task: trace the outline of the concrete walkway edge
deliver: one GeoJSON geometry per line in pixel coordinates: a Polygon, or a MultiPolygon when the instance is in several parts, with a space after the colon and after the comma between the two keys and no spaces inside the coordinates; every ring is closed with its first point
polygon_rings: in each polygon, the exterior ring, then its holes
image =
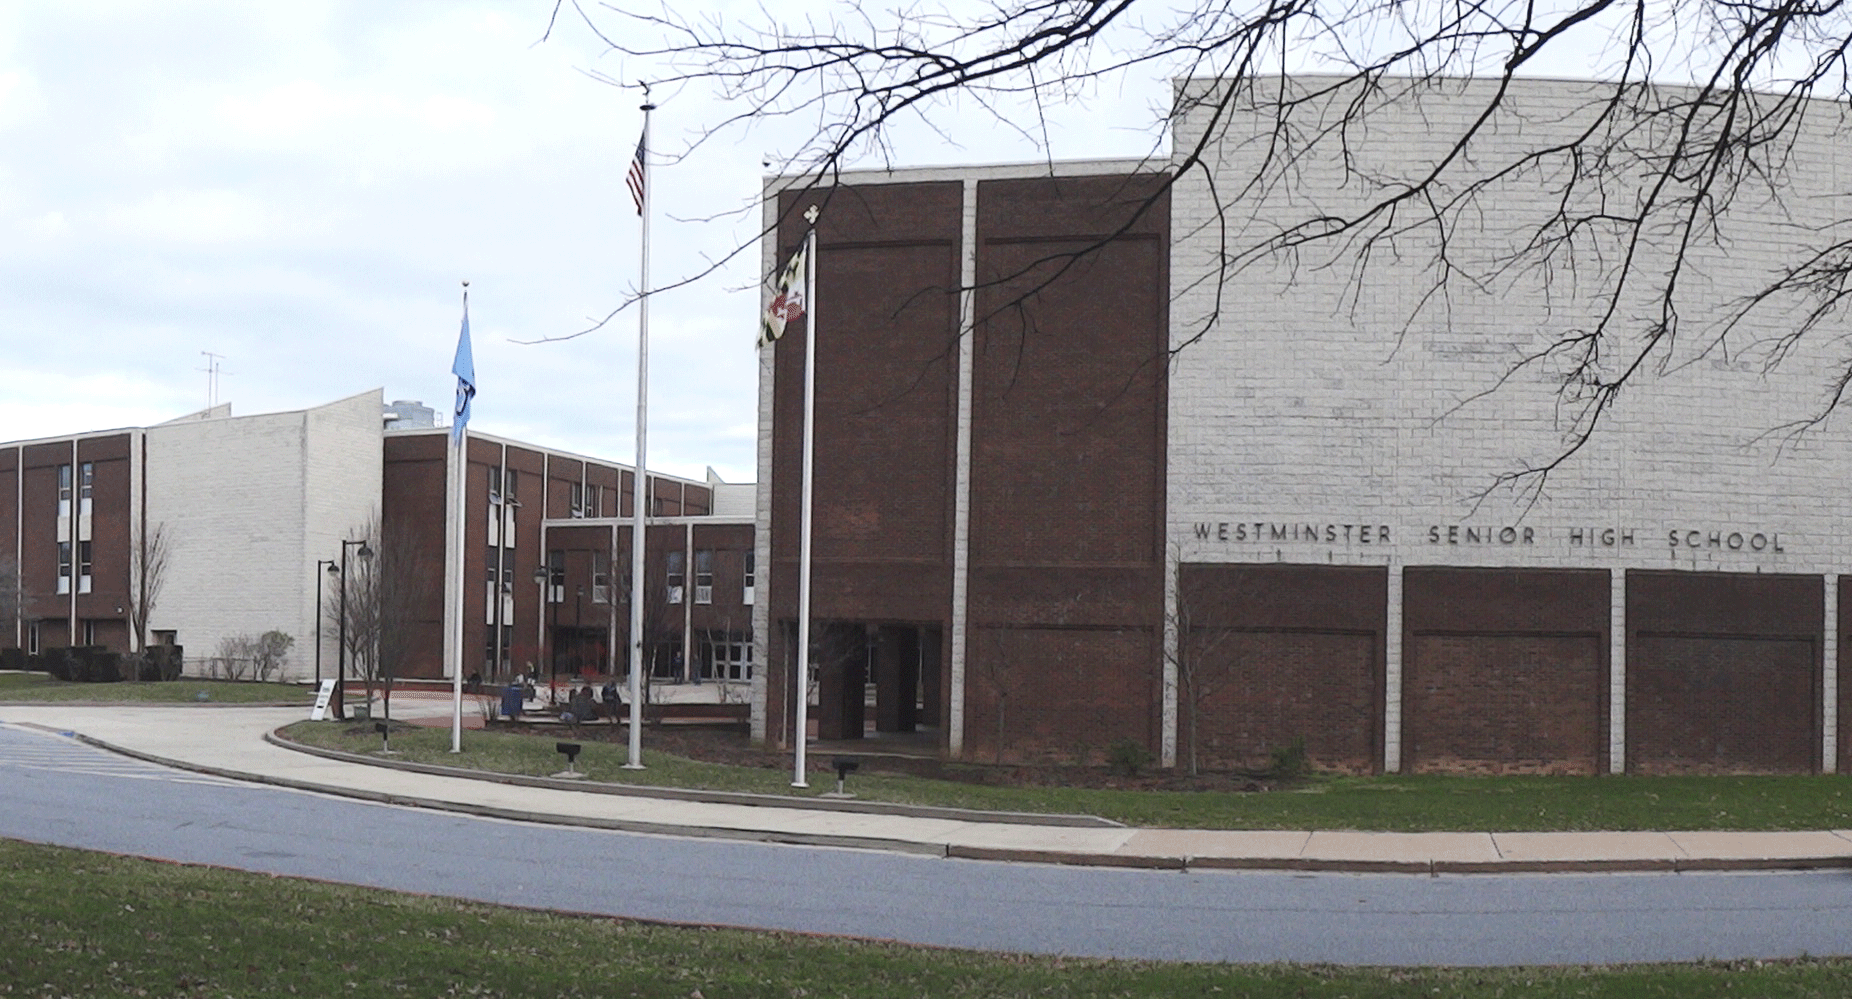
{"type": "Polygon", "coordinates": [[[801,808],[808,810],[943,819],[956,821],[1077,828],[1126,828],[1125,824],[1093,815],[1058,813],[1025,813],[846,799],[813,798],[744,792],[730,792],[647,785],[617,784],[511,774],[383,758],[307,745],[274,731],[264,734],[265,741],[280,747],[325,758],[404,771],[570,791],[766,807],[801,808]]]}
{"type": "Polygon", "coordinates": [[[8,721],[63,735],[106,751],[168,767],[241,781],[368,801],[508,820],[663,835],[889,851],[943,858],[1179,871],[1223,870],[1426,874],[1753,871],[1852,868],[1852,830],[1773,832],[1693,831],[1457,833],[1202,830],[1033,824],[1009,818],[812,809],[808,798],[713,802],[632,794],[623,784],[592,788],[575,781],[522,778],[430,765],[380,760],[335,752],[301,753],[301,745],[272,737],[276,721],[250,726],[213,726],[203,741],[199,729],[174,727],[156,715],[73,718],[42,715],[8,721]],[[288,758],[324,761],[297,767],[288,758]],[[255,756],[237,746],[263,745],[255,756]],[[220,762],[248,758],[243,768],[220,762]]]}

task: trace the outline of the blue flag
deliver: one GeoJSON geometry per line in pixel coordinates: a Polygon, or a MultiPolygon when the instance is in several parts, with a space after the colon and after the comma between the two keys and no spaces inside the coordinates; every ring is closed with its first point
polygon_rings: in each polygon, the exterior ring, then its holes
{"type": "Polygon", "coordinates": [[[469,419],[471,401],[476,392],[475,376],[470,338],[467,302],[465,298],[463,319],[452,371],[458,378],[452,433],[453,442],[460,441],[469,419]]]}

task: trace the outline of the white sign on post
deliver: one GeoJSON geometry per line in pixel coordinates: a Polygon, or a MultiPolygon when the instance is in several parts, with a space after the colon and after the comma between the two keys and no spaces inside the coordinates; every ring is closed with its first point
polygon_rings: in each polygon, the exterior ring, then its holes
{"type": "Polygon", "coordinates": [[[336,680],[329,678],[321,681],[313,708],[309,720],[318,721],[324,720],[335,688],[336,680]]]}

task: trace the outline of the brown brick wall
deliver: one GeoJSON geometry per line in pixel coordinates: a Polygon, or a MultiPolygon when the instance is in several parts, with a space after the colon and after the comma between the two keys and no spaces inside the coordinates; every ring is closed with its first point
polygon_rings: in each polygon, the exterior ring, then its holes
{"type": "MultiPolygon", "coordinates": [[[[977,188],[979,253],[972,459],[971,637],[967,645],[967,752],[980,757],[998,753],[994,725],[1000,707],[1007,722],[1004,756],[1063,756],[1128,737],[1157,749],[1161,626],[1167,203],[1136,219],[1133,205],[1156,191],[1156,178],[1113,177],[984,182],[977,188]]],[[[962,189],[955,182],[843,188],[821,195],[816,513],[816,620],[949,629],[962,189]]],[[[772,481],[773,619],[788,624],[795,618],[803,325],[797,324],[776,349],[772,481]]],[[[787,714],[791,628],[781,625],[769,638],[772,738],[787,714]]],[[[941,659],[926,671],[944,689],[949,642],[921,639],[923,649],[941,659]]],[[[802,224],[781,227],[780,259],[797,247],[802,224]]],[[[808,200],[790,195],[779,206],[791,220],[808,200]]]]}
{"type": "Polygon", "coordinates": [[[443,628],[444,528],[445,475],[447,436],[439,434],[405,436],[387,435],[383,442],[381,534],[378,544],[404,544],[415,570],[430,582],[421,608],[413,616],[412,662],[404,674],[408,677],[442,677],[443,628]]]}
{"type": "Polygon", "coordinates": [[[1187,767],[1194,721],[1198,765],[1205,768],[1259,768],[1268,765],[1271,751],[1304,737],[1309,758],[1322,769],[1356,773],[1380,770],[1387,572],[1379,568],[1284,565],[1185,565],[1179,567],[1179,764],[1187,767]]]}
{"type": "Polygon", "coordinates": [[[974,344],[970,588],[972,630],[967,649],[967,742],[973,755],[996,754],[994,723],[1000,703],[1007,722],[1004,756],[1076,755],[1129,737],[1156,752],[1160,733],[1162,598],[1168,206],[1163,196],[1145,216],[1137,208],[1160,187],[1158,177],[1100,177],[988,181],[978,184],[978,320],[974,344]]]}
{"type": "Polygon", "coordinates": [[[1488,772],[1597,773],[1605,769],[1607,716],[1607,644],[1610,592],[1608,573],[1600,571],[1410,567],[1404,571],[1403,767],[1416,772],[1488,772]]]}
{"type": "MultiPolygon", "coordinates": [[[[777,252],[781,265],[802,241],[801,201],[821,204],[817,303],[823,335],[818,345],[814,597],[818,635],[824,619],[942,622],[949,620],[952,501],[961,193],[956,183],[845,187],[808,196],[785,195],[777,252]]],[[[769,585],[773,629],[767,640],[769,738],[784,745],[793,716],[788,686],[793,683],[802,441],[803,360],[809,317],[792,324],[776,346],[772,479],[771,565],[759,567],[763,587],[769,585]]]]}
{"type": "Polygon", "coordinates": [[[1839,629],[1837,661],[1837,762],[1836,771],[1843,774],[1852,773],[1852,576],[1839,576],[1837,593],[1837,618],[1839,629]]]}
{"type": "Polygon", "coordinates": [[[1629,652],[1627,678],[1628,771],[1638,773],[1799,773],[1817,770],[1820,723],[1819,681],[1822,634],[1823,582],[1819,576],[1631,571],[1627,574],[1629,652]]]}
{"type": "Polygon", "coordinates": [[[1151,629],[976,627],[971,630],[966,729],[967,756],[982,760],[1084,760],[1098,763],[1109,745],[1127,739],[1155,749],[1159,735],[1158,670],[1161,637],[1151,629]],[[1001,746],[998,741],[999,712],[1004,725],[1001,746]]]}

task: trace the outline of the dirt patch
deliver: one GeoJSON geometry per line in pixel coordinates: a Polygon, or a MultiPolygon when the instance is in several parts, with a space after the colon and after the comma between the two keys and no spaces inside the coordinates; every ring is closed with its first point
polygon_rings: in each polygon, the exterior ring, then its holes
{"type": "MultiPolygon", "coordinates": [[[[905,775],[979,785],[1010,787],[1071,787],[1104,789],[1230,792],[1260,792],[1283,788],[1291,783],[1252,773],[1207,772],[1194,776],[1154,767],[1133,777],[1114,772],[1105,767],[1064,764],[990,764],[911,757],[879,756],[831,751],[812,753],[807,760],[810,773],[831,774],[830,759],[849,754],[861,761],[861,773],[905,775]]],[[[770,751],[753,746],[747,734],[730,727],[662,726],[645,728],[646,746],[681,757],[731,766],[786,770],[792,765],[789,750],[770,751]]],[[[581,726],[572,736],[559,727],[498,723],[496,729],[555,738],[624,743],[626,730],[605,724],[581,726]]]]}

